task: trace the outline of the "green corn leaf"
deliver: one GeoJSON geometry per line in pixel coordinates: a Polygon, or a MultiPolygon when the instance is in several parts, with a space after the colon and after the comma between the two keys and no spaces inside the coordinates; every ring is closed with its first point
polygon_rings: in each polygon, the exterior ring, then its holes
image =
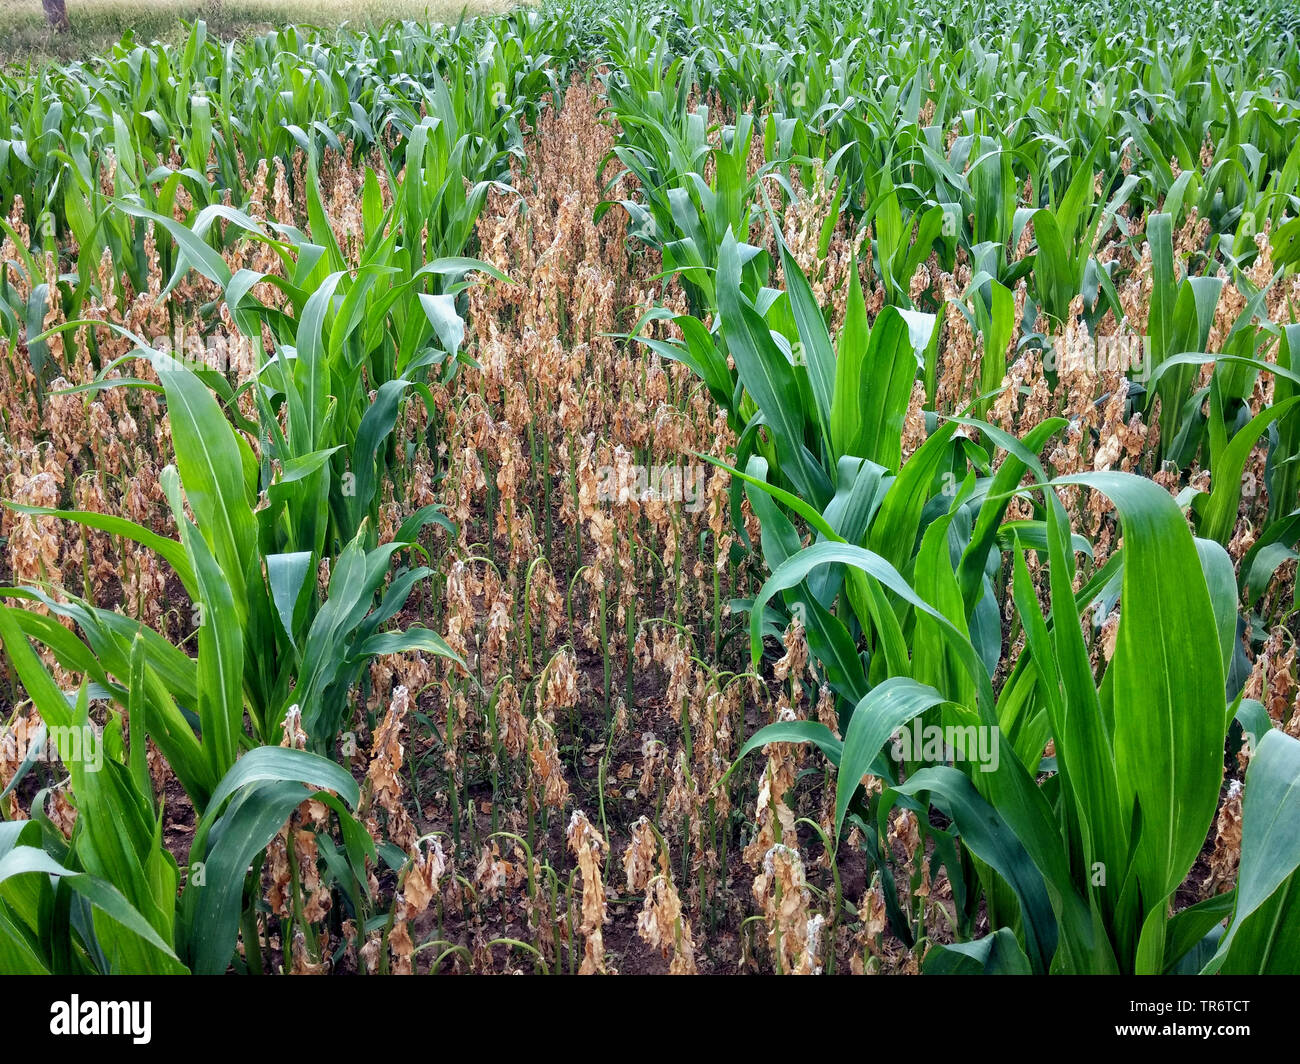
{"type": "MultiPolygon", "coordinates": [[[[1219,647],[1218,627],[1197,550],[1182,514],[1172,497],[1154,482],[1129,474],[1093,473],[1064,478],[1061,482],[1082,484],[1103,492],[1116,505],[1123,531],[1125,558],[1121,617],[1113,663],[1115,762],[1122,810],[1139,809],[1142,827],[1133,858],[1148,912],[1163,913],[1165,900],[1185,877],[1199,853],[1214,816],[1222,770],[1224,676],[1219,653],[1187,655],[1186,647],[1219,647]]],[[[1157,931],[1157,964],[1163,961],[1164,945],[1157,931]]]]}
{"type": "Polygon", "coordinates": [[[827,452],[831,452],[831,432],[832,398],[836,380],[836,357],[825,322],[812,290],[785,242],[778,234],[778,243],[790,306],[796,323],[815,403],[816,423],[827,452]]]}
{"type": "Polygon", "coordinates": [[[864,456],[867,448],[867,428],[865,419],[857,404],[862,392],[870,330],[856,260],[851,269],[844,324],[838,338],[838,350],[830,409],[830,427],[833,453],[837,456],[864,456]]]}
{"type": "Polygon", "coordinates": [[[825,725],[815,721],[784,721],[761,727],[742,747],[732,764],[720,779],[717,786],[721,786],[747,755],[771,743],[810,743],[818,747],[831,763],[837,766],[840,762],[843,746],[825,725]]]}
{"type": "Polygon", "coordinates": [[[973,942],[933,945],[926,955],[922,971],[927,975],[1031,975],[1032,971],[1029,961],[1012,931],[1007,928],[1000,928],[995,932],[973,942]]]}
{"type": "Polygon", "coordinates": [[[856,705],[849,720],[837,774],[834,841],[837,843],[851,799],[887,742],[897,730],[920,714],[946,701],[938,691],[906,677],[894,677],[876,687],[856,705]]]}
{"type": "Polygon", "coordinates": [[[59,879],[138,943],[141,949],[122,956],[123,974],[186,974],[187,970],[171,947],[112,884],[87,873],[73,871],[37,848],[30,846],[17,846],[0,858],[0,886],[17,877],[29,875],[51,876],[59,879]]]}
{"type": "Polygon", "coordinates": [[[1206,973],[1241,974],[1294,973],[1300,966],[1300,742],[1273,728],[1259,742],[1244,780],[1241,857],[1234,915],[1214,957],[1205,968],[1206,973]]]}

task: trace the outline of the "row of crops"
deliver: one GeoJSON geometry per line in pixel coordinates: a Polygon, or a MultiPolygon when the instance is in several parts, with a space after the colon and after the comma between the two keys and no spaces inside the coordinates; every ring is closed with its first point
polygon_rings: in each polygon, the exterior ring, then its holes
{"type": "Polygon", "coordinates": [[[231,44],[194,27],[182,49],[125,43],[98,60],[0,75],[0,538],[0,642],[0,970],[14,972],[622,971],[1248,973],[1300,970],[1300,687],[1294,672],[1300,484],[1300,15],[1237,2],[626,3],[561,1],[455,26],[283,31],[231,44]]]}

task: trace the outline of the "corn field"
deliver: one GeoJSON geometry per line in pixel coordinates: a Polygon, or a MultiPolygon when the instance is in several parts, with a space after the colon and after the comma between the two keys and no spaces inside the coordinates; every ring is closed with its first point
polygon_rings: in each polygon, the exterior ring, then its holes
{"type": "Polygon", "coordinates": [[[0,71],[0,973],[386,974],[1245,974],[1300,973],[1300,9],[1227,0],[544,0],[541,5],[449,24],[283,30],[226,42],[195,22],[181,47],[127,40],[96,59],[0,71]]]}

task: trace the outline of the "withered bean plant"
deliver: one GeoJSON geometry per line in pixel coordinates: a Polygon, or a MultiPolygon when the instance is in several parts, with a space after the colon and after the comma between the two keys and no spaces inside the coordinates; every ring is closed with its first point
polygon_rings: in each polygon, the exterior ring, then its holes
{"type": "Polygon", "coordinates": [[[1300,971],[1300,686],[1295,677],[1296,562],[1300,557],[1300,67],[1295,18],[1234,2],[999,0],[736,2],[558,0],[498,18],[361,32],[291,29],[228,45],[195,25],[184,49],[126,44],[90,63],[0,75],[0,448],[4,452],[0,571],[0,972],[366,972],[1190,973],[1300,971]]]}

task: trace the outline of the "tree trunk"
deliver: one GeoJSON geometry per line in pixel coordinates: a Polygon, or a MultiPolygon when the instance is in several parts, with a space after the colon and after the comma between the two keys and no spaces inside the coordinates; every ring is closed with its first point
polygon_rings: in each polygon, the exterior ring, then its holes
{"type": "Polygon", "coordinates": [[[44,12],[52,28],[58,33],[68,32],[71,28],[70,21],[66,9],[66,0],[42,0],[44,12]]]}

